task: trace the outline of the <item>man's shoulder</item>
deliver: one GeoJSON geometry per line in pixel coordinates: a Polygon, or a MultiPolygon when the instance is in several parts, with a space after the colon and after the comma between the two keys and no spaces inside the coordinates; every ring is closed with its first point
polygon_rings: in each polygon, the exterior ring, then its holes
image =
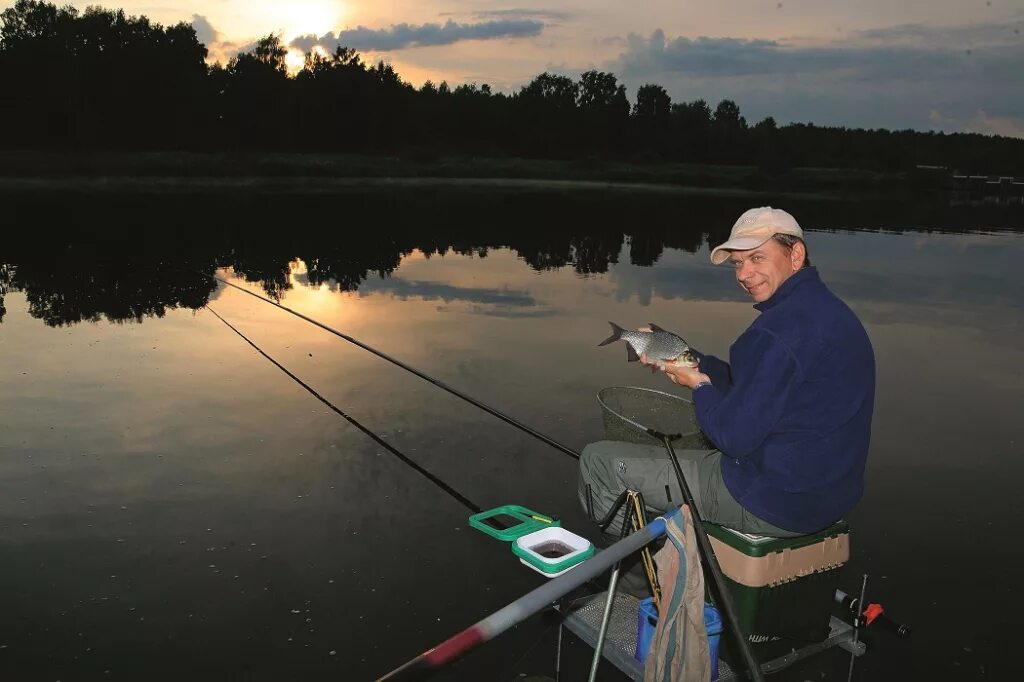
{"type": "Polygon", "coordinates": [[[826,324],[842,318],[857,320],[857,316],[849,305],[826,285],[820,278],[815,278],[806,282],[797,290],[787,306],[779,306],[787,308],[786,313],[792,317],[813,320],[826,324]]]}
{"type": "Polygon", "coordinates": [[[852,308],[819,280],[807,282],[787,300],[782,304],[764,312],[751,327],[772,333],[783,342],[794,347],[815,341],[832,344],[840,341],[853,342],[852,336],[866,335],[862,324],[852,308]]]}

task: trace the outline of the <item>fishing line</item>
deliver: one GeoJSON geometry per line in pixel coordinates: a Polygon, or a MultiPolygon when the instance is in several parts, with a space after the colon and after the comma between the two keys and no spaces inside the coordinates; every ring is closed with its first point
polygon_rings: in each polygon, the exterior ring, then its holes
{"type": "Polygon", "coordinates": [[[314,389],[265,352],[229,322],[207,305],[206,308],[222,322],[244,340],[258,352],[313,396],[373,440],[440,488],[467,508],[478,514],[482,509],[445,482],[415,462],[350,416],[321,395],[314,389]]]}
{"type": "Polygon", "coordinates": [[[580,459],[580,453],[516,420],[512,417],[452,387],[440,380],[430,376],[411,366],[350,336],[332,328],[312,318],[268,298],[259,295],[245,288],[217,276],[192,270],[193,273],[210,278],[237,289],[257,299],[273,305],[300,318],[416,375],[434,385],[460,398],[576,459],[580,459]]]}
{"type": "MultiPolygon", "coordinates": [[[[318,392],[265,352],[246,336],[209,306],[203,306],[264,357],[317,399],[384,448],[454,498],[461,504],[474,513],[478,513],[482,511],[480,507],[460,493],[444,481],[421,466],[370,430],[322,396],[318,392]]],[[[588,584],[600,587],[595,581],[587,580],[588,584]]]]}

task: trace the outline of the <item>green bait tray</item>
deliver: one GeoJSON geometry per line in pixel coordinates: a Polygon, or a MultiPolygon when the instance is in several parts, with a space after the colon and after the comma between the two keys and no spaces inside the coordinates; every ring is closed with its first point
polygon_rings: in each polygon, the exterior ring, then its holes
{"type": "Polygon", "coordinates": [[[518,505],[504,505],[469,516],[469,525],[474,528],[486,534],[503,541],[512,542],[525,535],[547,528],[560,526],[560,521],[552,517],[518,505]]]}

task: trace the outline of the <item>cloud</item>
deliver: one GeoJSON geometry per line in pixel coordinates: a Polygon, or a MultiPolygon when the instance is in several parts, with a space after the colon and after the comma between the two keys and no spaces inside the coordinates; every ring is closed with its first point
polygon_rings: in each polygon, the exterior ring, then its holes
{"type": "Polygon", "coordinates": [[[359,26],[354,29],[327,33],[322,36],[309,35],[297,37],[291,42],[291,46],[307,51],[317,44],[331,51],[339,45],[361,50],[383,51],[396,50],[411,47],[446,45],[468,40],[484,40],[500,38],[514,38],[533,37],[540,34],[544,26],[541,21],[522,19],[497,20],[474,23],[458,23],[450,19],[443,24],[429,23],[419,25],[395,24],[386,29],[375,29],[359,26]]]}
{"type": "Polygon", "coordinates": [[[1014,118],[990,115],[979,109],[974,118],[966,125],[965,129],[970,132],[999,135],[1010,137],[1024,138],[1024,118],[1020,117],[1014,118]]]}
{"type": "Polygon", "coordinates": [[[1024,19],[1007,22],[953,26],[927,26],[920,24],[907,24],[864,30],[854,33],[851,39],[865,43],[906,44],[929,46],[943,45],[966,49],[971,46],[1004,45],[1019,41],[1024,33],[1024,19]]]}
{"type": "Polygon", "coordinates": [[[570,19],[572,15],[566,12],[547,10],[513,8],[515,9],[493,10],[477,11],[472,13],[474,17],[480,19],[539,19],[547,21],[564,21],[570,19]]]}
{"type": "Polygon", "coordinates": [[[208,62],[224,62],[239,53],[250,49],[255,45],[255,41],[245,44],[222,40],[222,35],[205,16],[193,13],[191,24],[197,35],[197,39],[208,48],[208,62]]]}
{"type": "Polygon", "coordinates": [[[649,81],[664,85],[674,97],[736,100],[751,121],[770,114],[781,122],[810,121],[823,124],[871,127],[990,131],[1019,136],[1024,108],[1024,40],[1021,21],[1007,25],[995,24],[932,28],[913,24],[859,32],[841,41],[810,45],[794,40],[754,40],[726,37],[667,37],[660,28],[648,36],[628,35],[626,49],[608,66],[633,88],[649,81]]]}
{"type": "Polygon", "coordinates": [[[971,49],[943,43],[927,45],[872,45],[838,44],[819,46],[800,46],[779,41],[700,37],[692,39],[683,36],[668,40],[659,28],[648,39],[634,34],[627,37],[627,49],[618,59],[625,74],[644,67],[708,78],[814,74],[853,77],[864,79],[915,80],[923,76],[943,75],[948,78],[996,70],[1001,77],[1019,75],[1019,64],[1024,55],[1024,41],[971,49]]]}
{"type": "Polygon", "coordinates": [[[196,33],[198,40],[206,46],[219,41],[219,35],[207,18],[198,14],[193,14],[191,24],[196,33]]]}

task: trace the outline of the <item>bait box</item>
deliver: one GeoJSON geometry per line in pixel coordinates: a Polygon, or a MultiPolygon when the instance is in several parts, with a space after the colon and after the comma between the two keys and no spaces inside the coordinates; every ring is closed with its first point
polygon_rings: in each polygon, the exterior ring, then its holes
{"type": "MultiPolygon", "coordinates": [[[[705,522],[704,526],[735,603],[738,617],[758,659],[765,661],[811,641],[822,641],[829,635],[831,614],[841,567],[850,559],[849,528],[845,521],[840,521],[819,533],[789,538],[777,538],[745,534],[729,528],[705,522]]],[[[723,643],[723,659],[740,663],[732,642],[723,643]]]]}
{"type": "Polygon", "coordinates": [[[512,544],[512,551],[519,557],[521,562],[547,577],[555,577],[574,567],[594,554],[594,548],[590,541],[563,528],[550,526],[541,530],[519,537],[512,544]]]}

